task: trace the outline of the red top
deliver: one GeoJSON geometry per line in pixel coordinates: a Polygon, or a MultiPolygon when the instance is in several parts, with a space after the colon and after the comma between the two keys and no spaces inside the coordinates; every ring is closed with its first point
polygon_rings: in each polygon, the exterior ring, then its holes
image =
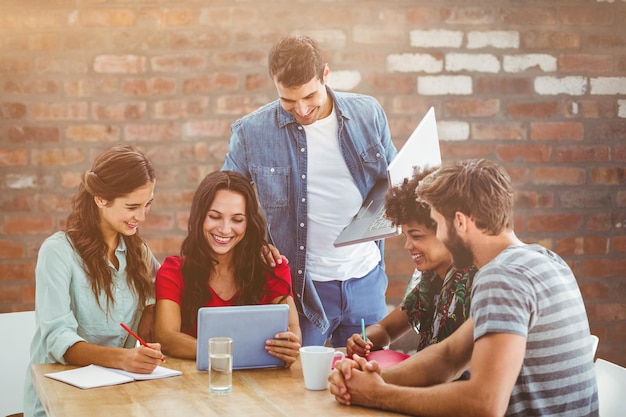
{"type": "MultiPolygon", "coordinates": [[[[181,269],[181,260],[180,256],[168,256],[165,260],[157,272],[155,286],[156,300],[166,299],[171,300],[181,305],[184,285],[181,269]]],[[[264,294],[259,304],[270,304],[275,298],[288,295],[292,296],[291,285],[291,278],[289,266],[284,262],[281,264],[277,264],[272,273],[268,272],[265,277],[266,282],[264,294]]],[[[205,302],[204,307],[231,306],[238,293],[228,300],[223,300],[206,284],[211,295],[211,299],[205,302]]],[[[194,325],[182,330],[183,332],[197,338],[197,326],[194,322],[194,325]]]]}

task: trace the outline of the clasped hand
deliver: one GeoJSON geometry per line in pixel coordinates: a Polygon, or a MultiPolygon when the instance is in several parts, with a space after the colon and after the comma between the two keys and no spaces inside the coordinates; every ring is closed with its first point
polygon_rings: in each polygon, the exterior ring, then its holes
{"type": "Polygon", "coordinates": [[[347,358],[336,362],[335,367],[328,378],[330,385],[330,392],[338,402],[345,405],[356,404],[368,407],[378,407],[375,401],[377,393],[380,395],[379,388],[385,383],[381,376],[381,369],[376,361],[367,361],[366,359],[355,354],[351,359],[347,358]]]}

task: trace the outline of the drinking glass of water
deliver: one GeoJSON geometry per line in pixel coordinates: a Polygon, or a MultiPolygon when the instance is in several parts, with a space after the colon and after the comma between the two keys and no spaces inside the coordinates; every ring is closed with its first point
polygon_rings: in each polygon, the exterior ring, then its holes
{"type": "Polygon", "coordinates": [[[209,339],[209,364],[208,368],[209,376],[209,385],[210,393],[215,394],[228,394],[232,392],[232,354],[233,343],[232,338],[226,337],[214,337],[209,339]]]}

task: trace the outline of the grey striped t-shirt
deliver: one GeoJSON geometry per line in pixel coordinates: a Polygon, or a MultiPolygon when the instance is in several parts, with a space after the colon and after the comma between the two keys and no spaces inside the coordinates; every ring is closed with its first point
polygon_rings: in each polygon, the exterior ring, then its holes
{"type": "Polygon", "coordinates": [[[598,416],[597,390],[589,325],[581,294],[572,271],[558,255],[538,245],[509,246],[475,275],[470,315],[474,322],[474,341],[487,333],[511,333],[526,337],[526,351],[521,371],[514,386],[506,416],[598,416]]]}

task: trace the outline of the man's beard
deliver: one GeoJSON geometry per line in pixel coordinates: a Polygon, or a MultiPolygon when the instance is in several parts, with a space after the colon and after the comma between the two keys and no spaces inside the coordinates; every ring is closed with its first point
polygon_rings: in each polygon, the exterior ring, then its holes
{"type": "Polygon", "coordinates": [[[474,257],[471,248],[462,241],[456,231],[453,225],[449,225],[448,230],[448,237],[444,243],[450,252],[452,257],[452,262],[455,269],[465,269],[472,265],[474,261],[474,257]]]}

